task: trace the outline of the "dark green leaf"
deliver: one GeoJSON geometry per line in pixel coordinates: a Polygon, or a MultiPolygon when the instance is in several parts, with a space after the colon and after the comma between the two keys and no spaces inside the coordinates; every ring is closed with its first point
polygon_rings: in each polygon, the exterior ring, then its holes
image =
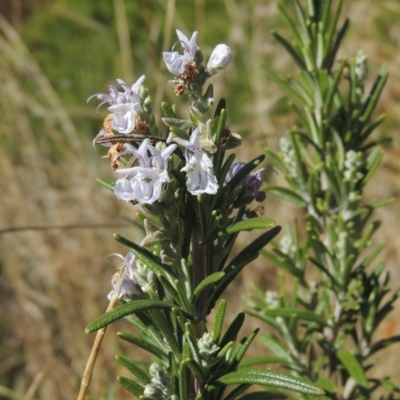
{"type": "Polygon", "coordinates": [[[258,333],[259,332],[259,328],[255,329],[252,334],[242,343],[238,346],[238,350],[235,357],[236,358],[236,362],[238,365],[241,361],[250,345],[251,344],[258,333]]]}
{"type": "Polygon", "coordinates": [[[205,381],[205,377],[204,372],[201,366],[193,359],[186,359],[182,362],[187,365],[192,372],[195,377],[199,382],[203,382],[205,381]]]}
{"type": "Polygon", "coordinates": [[[213,338],[216,343],[220,343],[219,342],[221,336],[224,319],[226,309],[227,305],[227,301],[225,299],[221,299],[219,303],[215,314],[213,330],[213,338]]]}
{"type": "Polygon", "coordinates": [[[257,392],[252,392],[245,395],[239,398],[239,400],[271,400],[285,399],[289,398],[285,395],[280,393],[276,393],[264,391],[255,391],[257,392]]]}
{"type": "Polygon", "coordinates": [[[299,378],[281,373],[275,372],[269,369],[250,369],[241,369],[235,372],[229,373],[217,379],[217,381],[227,385],[244,384],[256,384],[264,386],[271,386],[295,391],[306,394],[315,395],[325,395],[324,391],[315,385],[299,378]]]}
{"type": "Polygon", "coordinates": [[[211,285],[219,281],[225,276],[225,272],[221,271],[210,275],[203,280],[195,289],[193,294],[194,298],[195,299],[206,287],[211,285]]]}
{"type": "Polygon", "coordinates": [[[366,122],[369,118],[374,110],[381,93],[386,83],[388,76],[388,71],[387,66],[383,66],[381,69],[372,89],[365,103],[360,120],[362,122],[366,122]]]}
{"type": "Polygon", "coordinates": [[[283,46],[293,59],[300,69],[302,69],[306,70],[306,66],[303,61],[301,57],[291,45],[281,36],[277,33],[276,32],[272,32],[272,34],[279,43],[283,46]]]}
{"type": "Polygon", "coordinates": [[[233,400],[237,398],[239,396],[252,385],[244,384],[238,386],[227,395],[224,399],[225,400],[233,400]]]}
{"type": "Polygon", "coordinates": [[[232,263],[239,261],[243,256],[244,258],[248,254],[258,253],[262,249],[277,235],[278,235],[281,230],[281,226],[276,226],[261,235],[250,244],[243,249],[232,261],[232,263]]]}
{"type": "Polygon", "coordinates": [[[144,384],[150,384],[151,380],[150,376],[146,373],[133,362],[128,359],[125,357],[121,356],[117,356],[116,359],[118,363],[122,365],[126,368],[134,375],[144,384]]]}
{"type": "Polygon", "coordinates": [[[168,279],[171,279],[171,277],[178,279],[178,277],[168,265],[164,265],[159,258],[146,249],[135,243],[125,238],[118,234],[114,234],[115,239],[122,244],[130,248],[137,258],[153,271],[157,275],[162,275],[168,279]]]}
{"type": "Polygon", "coordinates": [[[221,111],[222,110],[226,110],[226,100],[223,98],[221,98],[218,103],[216,109],[215,108],[214,118],[220,115],[221,111]]]}
{"type": "Polygon", "coordinates": [[[143,349],[150,353],[154,354],[156,356],[161,359],[166,359],[168,354],[166,350],[158,346],[143,338],[137,337],[125,332],[118,332],[117,335],[122,339],[143,349]]]}
{"type": "Polygon", "coordinates": [[[219,345],[221,348],[228,344],[229,342],[236,341],[236,339],[245,319],[245,314],[243,313],[239,313],[232,322],[225,333],[220,342],[219,345]]]}
{"type": "MultiPolygon", "coordinates": [[[[137,313],[137,312],[155,309],[164,310],[170,310],[175,306],[164,301],[152,300],[147,299],[145,300],[141,300],[131,301],[121,305],[97,318],[91,323],[86,327],[85,332],[90,333],[102,328],[119,319],[131,314],[137,313]]],[[[189,314],[182,311],[187,317],[189,314]]]]}
{"type": "Polygon", "coordinates": [[[117,378],[118,382],[127,390],[139,398],[142,394],[143,396],[144,389],[142,386],[131,380],[127,378],[120,376],[118,377],[117,378]]]}

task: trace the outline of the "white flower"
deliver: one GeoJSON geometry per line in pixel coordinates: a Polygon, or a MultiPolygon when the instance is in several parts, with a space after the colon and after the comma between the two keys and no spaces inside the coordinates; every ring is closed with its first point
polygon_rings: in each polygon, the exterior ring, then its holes
{"type": "Polygon", "coordinates": [[[209,74],[209,75],[213,75],[225,68],[231,63],[232,59],[232,54],[231,50],[227,45],[223,44],[218,44],[213,51],[207,63],[206,70],[209,74]]]}
{"type": "Polygon", "coordinates": [[[217,191],[219,186],[216,177],[211,172],[213,165],[211,160],[208,156],[202,149],[199,143],[200,137],[200,129],[196,128],[192,133],[189,142],[178,137],[174,138],[174,141],[185,148],[185,152],[186,166],[180,170],[188,173],[187,186],[188,191],[193,195],[202,194],[202,193],[215,194],[217,191]]]}
{"type": "Polygon", "coordinates": [[[114,188],[114,192],[117,198],[126,201],[135,201],[139,203],[145,203],[150,204],[158,200],[162,193],[163,184],[170,181],[167,169],[168,165],[168,159],[176,148],[177,146],[173,144],[167,147],[161,152],[150,144],[149,139],[145,139],[137,150],[129,144],[125,144],[126,150],[120,153],[118,157],[124,154],[131,154],[137,157],[139,162],[139,166],[129,168],[125,168],[116,170],[117,173],[125,175],[123,178],[117,180],[114,188]]]}
{"type": "Polygon", "coordinates": [[[167,68],[170,72],[176,76],[178,76],[184,73],[187,64],[193,63],[194,59],[197,49],[196,42],[198,33],[196,30],[193,34],[190,40],[180,31],[176,30],[179,41],[182,45],[183,49],[183,53],[182,55],[175,51],[167,52],[163,52],[163,58],[167,68]]]}
{"type": "Polygon", "coordinates": [[[99,93],[89,97],[88,102],[91,98],[96,97],[103,102],[96,108],[98,108],[105,103],[110,103],[109,111],[113,113],[113,118],[111,122],[112,128],[118,132],[124,134],[131,133],[135,128],[136,113],[142,110],[142,108],[138,91],[145,79],[144,74],[131,86],[127,85],[123,80],[117,79],[118,84],[124,91],[123,93],[118,91],[116,84],[109,87],[109,94],[99,93]]]}

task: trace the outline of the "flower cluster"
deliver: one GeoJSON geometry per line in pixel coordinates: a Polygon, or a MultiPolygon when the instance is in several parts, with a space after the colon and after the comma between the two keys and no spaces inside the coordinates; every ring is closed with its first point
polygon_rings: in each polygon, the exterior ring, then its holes
{"type": "MultiPolygon", "coordinates": [[[[174,152],[183,152],[186,164],[179,169],[187,174],[187,190],[191,195],[208,194],[216,194],[219,186],[213,171],[213,162],[209,152],[215,151],[216,145],[209,140],[204,142],[200,139],[202,128],[207,125],[198,120],[196,128],[189,130],[185,137],[174,136],[167,145],[162,137],[149,137],[140,133],[146,132],[146,115],[140,93],[146,76],[141,76],[131,87],[122,80],[117,78],[118,84],[110,86],[109,93],[98,93],[89,98],[97,97],[101,102],[98,108],[105,103],[109,104],[108,110],[112,113],[105,120],[104,127],[94,141],[112,147],[109,152],[115,172],[123,176],[115,182],[114,193],[118,199],[141,204],[151,204],[157,201],[162,201],[163,194],[171,180],[170,170],[174,164],[173,157],[174,152]]],[[[196,44],[197,32],[189,39],[177,29],[178,43],[182,44],[183,54],[175,50],[163,53],[163,57],[168,70],[179,80],[175,81],[175,90],[179,87],[184,89],[196,80],[204,84],[207,78],[224,68],[231,62],[232,55],[228,46],[219,43],[212,53],[206,68],[201,67],[202,56],[196,57],[200,52],[196,44]]],[[[208,90],[206,100],[194,92],[193,85],[189,89],[195,99],[193,107],[198,107],[202,104],[212,104],[212,91],[208,90]]]]}

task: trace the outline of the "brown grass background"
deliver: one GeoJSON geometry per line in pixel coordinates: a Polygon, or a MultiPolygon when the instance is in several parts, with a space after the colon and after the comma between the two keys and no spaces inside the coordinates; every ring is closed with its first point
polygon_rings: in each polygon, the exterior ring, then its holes
{"type": "MultiPolygon", "coordinates": [[[[0,358],[0,399],[20,399],[65,400],[74,398],[94,338],[83,333],[86,324],[104,311],[107,305],[106,297],[115,265],[104,262],[104,257],[111,252],[127,252],[111,238],[114,231],[139,242],[142,233],[124,221],[125,217],[134,218],[132,207],[116,200],[114,196],[94,181],[97,176],[111,177],[108,163],[93,152],[91,140],[82,134],[35,59],[35,53],[26,47],[18,32],[25,17],[29,19],[29,8],[24,1],[1,0],[0,31],[0,358]]],[[[239,159],[247,160],[260,153],[259,144],[267,142],[276,151],[279,139],[294,121],[291,115],[274,111],[282,100],[283,94],[262,72],[261,65],[267,64],[281,75],[293,71],[294,66],[268,33],[270,28],[276,25],[276,1],[248,0],[220,0],[226,7],[224,19],[228,21],[227,43],[237,49],[233,65],[214,79],[216,97],[236,96],[243,99],[241,120],[230,126],[233,131],[250,133],[240,151],[239,159]],[[230,93],[228,84],[238,75],[238,62],[243,64],[248,84],[243,93],[230,93]],[[251,24],[251,35],[242,27],[251,24]]],[[[399,259],[399,203],[397,197],[400,186],[400,142],[398,132],[400,116],[400,24],[400,3],[396,0],[345,0],[343,15],[350,16],[352,24],[340,56],[350,56],[363,48],[370,61],[370,82],[382,63],[389,64],[390,78],[378,108],[388,116],[376,136],[392,136],[394,145],[386,150],[383,163],[370,185],[365,197],[368,202],[391,195],[397,198],[393,205],[376,211],[376,218],[384,222],[375,239],[386,244],[385,254],[393,290],[400,286],[399,259]]],[[[127,326],[122,322],[108,331],[100,353],[90,391],[93,399],[114,398],[127,399],[132,397],[115,383],[116,374],[128,374],[117,366],[114,357],[124,352],[124,345],[116,338],[115,331],[127,326]]],[[[277,270],[261,258],[250,266],[227,292],[228,308],[232,316],[244,306],[239,294],[251,294],[253,281],[265,289],[276,287],[277,270]]],[[[185,25],[174,0],[152,2],[166,13],[166,25],[160,27],[158,34],[166,37],[166,49],[171,44],[172,27],[185,25]]],[[[295,208],[270,196],[265,203],[265,215],[272,217],[280,224],[291,223],[296,216],[295,208]]],[[[399,347],[381,355],[374,370],[381,376],[389,373],[400,384],[399,347]]],[[[210,19],[204,0],[194,0],[195,17],[192,28],[200,30],[200,39],[210,19]]],[[[400,335],[399,306],[382,325],[376,336],[400,335]]],[[[129,48],[121,40],[122,68],[125,78],[134,71],[129,62],[129,48]]],[[[156,101],[170,96],[169,87],[162,82],[154,96],[156,101]]],[[[247,333],[259,325],[258,321],[248,318],[246,325],[247,333]]],[[[266,353],[262,345],[254,345],[249,355],[266,353]]],[[[129,351],[131,356],[142,360],[144,356],[131,347],[129,351]]],[[[242,234],[239,245],[251,241],[251,235],[242,234]]],[[[114,4],[117,16],[121,1],[115,0],[114,4]]],[[[150,79],[159,64],[147,73],[150,79]]],[[[89,108],[83,102],[75,107],[89,108]]]]}

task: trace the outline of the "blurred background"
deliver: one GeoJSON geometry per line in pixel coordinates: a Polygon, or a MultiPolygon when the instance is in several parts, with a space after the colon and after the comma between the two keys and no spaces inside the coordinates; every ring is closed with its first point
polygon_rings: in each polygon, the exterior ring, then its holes
{"type": "MultiPolygon", "coordinates": [[[[22,399],[62,400],[74,399],[94,337],[84,335],[84,327],[106,309],[111,276],[115,271],[116,261],[105,262],[103,257],[113,252],[126,253],[126,249],[113,240],[112,233],[118,232],[135,241],[141,241],[142,232],[128,221],[134,218],[135,208],[115,199],[113,194],[96,183],[96,177],[114,178],[108,162],[93,151],[92,140],[101,127],[107,107],[96,113],[97,100],[87,104],[86,99],[92,94],[106,91],[118,77],[132,84],[142,73],[148,76],[144,84],[149,88],[157,115],[161,101],[176,102],[161,56],[176,41],[175,27],[190,36],[195,29],[199,31],[198,43],[207,57],[217,43],[227,43],[232,49],[235,59],[230,67],[213,78],[215,98],[227,98],[229,128],[246,138],[237,158],[246,162],[260,154],[260,143],[277,151],[279,139],[296,120],[288,111],[286,97],[263,73],[262,66],[267,66],[282,76],[296,72],[294,64],[269,33],[278,29],[282,35],[287,36],[277,15],[277,0],[115,0],[93,1],[71,0],[0,0],[0,364],[0,399],[22,399]]],[[[369,85],[382,64],[389,64],[390,78],[378,108],[388,116],[376,135],[393,137],[392,146],[386,149],[384,161],[366,195],[366,202],[393,195],[397,199],[391,206],[378,210],[375,217],[384,221],[374,240],[386,243],[385,255],[393,289],[400,287],[399,191],[400,187],[400,140],[398,132],[400,117],[400,2],[396,0],[345,0],[342,18],[349,15],[352,24],[339,57],[354,56],[359,49],[365,50],[370,62],[369,85]]],[[[90,390],[93,399],[127,399],[132,397],[116,384],[115,375],[128,373],[116,365],[114,357],[124,351],[124,344],[116,338],[115,331],[128,327],[121,321],[108,331],[101,350],[90,390]]],[[[252,294],[252,282],[256,282],[264,289],[275,289],[278,271],[261,258],[247,268],[227,293],[228,309],[232,315],[244,307],[237,293],[252,294]]],[[[278,224],[292,223],[297,216],[292,206],[271,196],[265,202],[265,216],[274,218],[278,224]]],[[[400,384],[400,366],[396,352],[379,357],[375,370],[379,375],[392,374],[396,383],[400,384]]],[[[400,305],[382,325],[377,335],[385,337],[400,333],[400,305]]],[[[248,317],[247,334],[261,323],[248,317]]],[[[261,354],[266,351],[260,344],[251,348],[250,355],[261,354]]],[[[133,354],[130,346],[130,355],[138,360],[146,360],[139,351],[133,354]]],[[[253,238],[244,232],[241,239],[243,245],[253,238]]],[[[281,178],[271,174],[271,183],[282,183],[281,178]]]]}

